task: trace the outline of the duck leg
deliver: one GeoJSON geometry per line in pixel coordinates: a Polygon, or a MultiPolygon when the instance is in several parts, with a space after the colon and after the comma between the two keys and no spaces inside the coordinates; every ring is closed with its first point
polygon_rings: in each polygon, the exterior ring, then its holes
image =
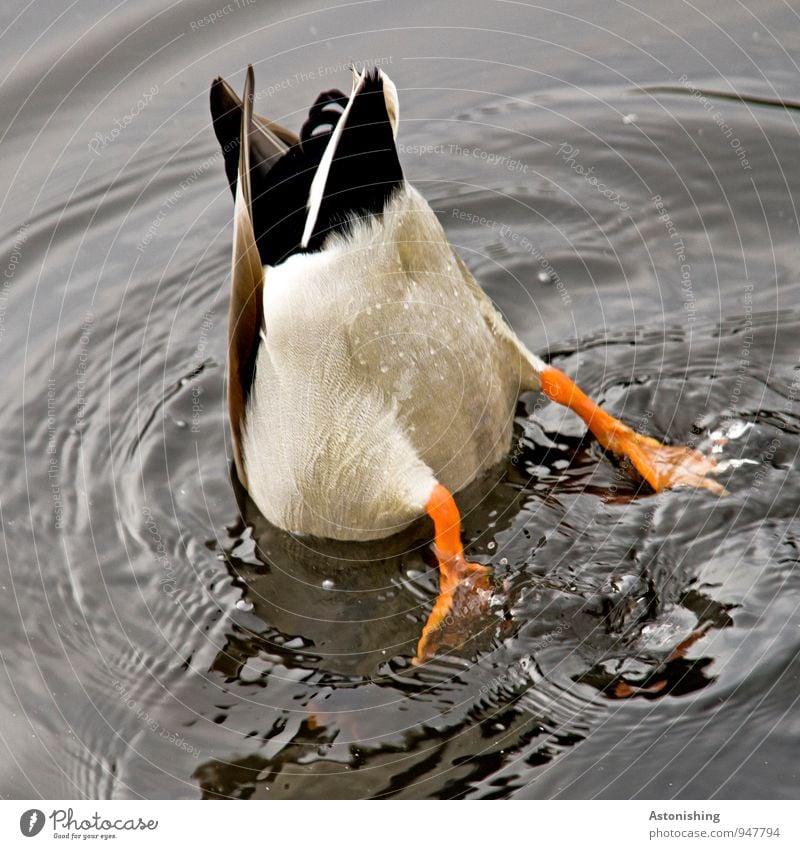
{"type": "Polygon", "coordinates": [[[655,491],[678,486],[689,486],[706,489],[722,496],[727,491],[717,482],[705,476],[716,471],[716,461],[698,451],[685,446],[666,446],[654,439],[638,433],[604,411],[590,399],[562,372],[552,367],[545,367],[538,375],[542,393],[552,400],[571,409],[581,417],[604,448],[618,454],[627,456],[642,476],[655,491]]]}
{"type": "Polygon", "coordinates": [[[478,612],[491,590],[488,578],[491,569],[486,566],[469,562],[465,558],[461,538],[461,523],[459,511],[451,494],[445,487],[437,483],[426,506],[426,511],[433,521],[435,530],[434,549],[439,562],[440,578],[439,594],[422,632],[414,662],[416,666],[431,657],[446,637],[450,643],[453,634],[459,634],[464,624],[472,618],[471,614],[478,612]]]}

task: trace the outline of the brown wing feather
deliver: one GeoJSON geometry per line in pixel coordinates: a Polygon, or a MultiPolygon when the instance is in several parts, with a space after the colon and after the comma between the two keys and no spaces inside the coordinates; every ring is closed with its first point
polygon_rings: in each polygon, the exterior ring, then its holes
{"type": "MultiPolygon", "coordinates": [[[[236,175],[238,170],[238,149],[242,112],[242,101],[227,82],[219,76],[213,81],[210,91],[210,105],[215,133],[225,159],[226,172],[231,188],[235,192],[236,175]]],[[[254,132],[251,135],[251,165],[270,167],[292,147],[299,143],[298,135],[262,116],[253,113],[252,118],[254,132]]]]}
{"type": "Polygon", "coordinates": [[[250,140],[255,131],[253,123],[253,68],[249,65],[246,78],[243,101],[239,155],[238,177],[234,209],[234,230],[232,264],[232,287],[229,311],[228,346],[228,403],[233,442],[235,464],[240,481],[247,488],[246,472],[241,450],[241,437],[246,409],[245,379],[248,374],[252,374],[263,317],[263,269],[256,244],[252,221],[250,179],[250,140]]]}
{"type": "MultiPolygon", "coordinates": [[[[252,117],[255,127],[266,134],[274,134],[287,148],[299,143],[299,138],[296,133],[254,112],[252,117]]],[[[225,112],[234,112],[241,108],[242,102],[226,80],[220,77],[216,79],[214,85],[219,87],[218,95],[225,112]]]]}

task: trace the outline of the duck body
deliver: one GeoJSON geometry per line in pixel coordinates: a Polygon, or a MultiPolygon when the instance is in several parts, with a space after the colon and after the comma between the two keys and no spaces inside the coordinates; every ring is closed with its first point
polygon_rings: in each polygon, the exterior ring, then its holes
{"type": "Polygon", "coordinates": [[[437,651],[454,607],[462,610],[457,631],[466,628],[474,597],[486,602],[491,591],[486,567],[465,560],[460,534],[460,515],[452,495],[501,461],[509,447],[517,398],[523,391],[538,391],[578,413],[606,450],[627,456],[655,490],[680,485],[725,491],[707,476],[715,462],[688,448],[667,446],[634,431],[599,408],[567,376],[532,354],[516,337],[454,251],[429,204],[404,178],[396,147],[398,105],[396,88],[381,71],[356,73],[349,98],[335,90],[321,93],[298,136],[253,112],[253,70],[249,67],[242,100],[220,78],[211,85],[211,109],[234,201],[232,281],[228,328],[228,407],[237,476],[265,518],[284,532],[363,542],[391,536],[427,513],[434,525],[434,548],[440,569],[440,591],[418,643],[415,662],[422,662],[437,651]]]}
{"type": "Polygon", "coordinates": [[[414,188],[404,182],[392,195],[380,216],[358,220],[344,234],[332,233],[318,252],[295,254],[276,267],[266,268],[263,299],[264,333],[258,352],[242,438],[242,452],[250,494],[265,517],[285,530],[339,539],[364,540],[392,535],[422,515],[437,481],[455,493],[502,459],[509,447],[517,398],[522,388],[535,388],[535,358],[524,349],[455,254],[430,206],[414,188]]]}

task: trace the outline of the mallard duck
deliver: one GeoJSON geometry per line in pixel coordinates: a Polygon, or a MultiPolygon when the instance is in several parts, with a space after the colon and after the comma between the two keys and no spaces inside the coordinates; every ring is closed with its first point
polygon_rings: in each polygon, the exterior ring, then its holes
{"type": "Polygon", "coordinates": [[[487,567],[467,561],[461,542],[460,516],[453,495],[503,459],[509,449],[517,399],[521,393],[536,391],[576,412],[605,449],[628,458],[654,491],[683,484],[722,493],[724,489],[706,474],[715,471],[715,461],[690,448],[664,445],[631,429],[599,408],[567,376],[529,351],[506,323],[458,256],[428,202],[406,181],[396,147],[399,113],[397,89],[383,70],[355,72],[350,96],[334,89],[318,95],[299,136],[253,112],[254,73],[249,66],[242,100],[221,77],[211,84],[211,111],[234,201],[232,285],[229,314],[227,397],[236,474],[266,520],[290,533],[343,540],[373,540],[394,535],[427,513],[434,523],[434,548],[440,567],[440,593],[419,639],[416,662],[431,656],[435,633],[464,591],[488,588],[487,567]]]}

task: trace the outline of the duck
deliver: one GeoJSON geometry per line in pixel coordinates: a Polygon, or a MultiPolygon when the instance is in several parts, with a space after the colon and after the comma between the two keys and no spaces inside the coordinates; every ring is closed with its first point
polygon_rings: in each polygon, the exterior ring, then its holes
{"type": "Polygon", "coordinates": [[[233,198],[233,237],[227,348],[227,404],[235,474],[266,521],[289,534],[334,540],[371,541],[392,537],[427,515],[433,523],[433,547],[439,567],[439,592],[418,640],[414,664],[424,663],[435,654],[443,623],[490,589],[489,567],[468,561],[461,539],[461,516],[453,496],[503,461],[509,451],[518,397],[536,391],[577,414],[604,449],[627,459],[655,492],[686,485],[724,495],[714,459],[688,446],[666,445],[625,425],[598,406],[564,373],[528,350],[481,288],[450,242],[430,203],[407,181],[398,152],[399,100],[396,86],[381,68],[355,70],[349,96],[335,88],[319,94],[298,134],[254,112],[254,70],[248,65],[242,98],[219,76],[209,91],[212,120],[233,198]]]}

